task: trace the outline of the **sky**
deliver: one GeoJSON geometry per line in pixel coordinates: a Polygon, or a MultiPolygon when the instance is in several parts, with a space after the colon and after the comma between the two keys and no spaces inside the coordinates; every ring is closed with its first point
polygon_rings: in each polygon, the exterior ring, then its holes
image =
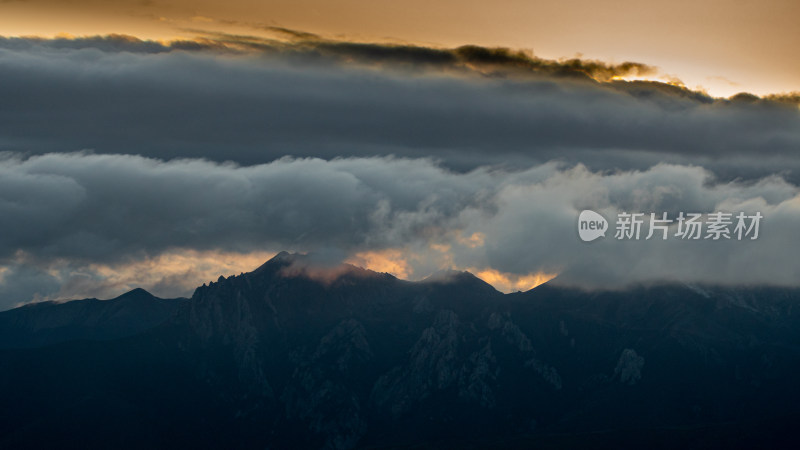
{"type": "Polygon", "coordinates": [[[119,33],[151,39],[191,38],[197,30],[263,35],[266,27],[281,27],[315,33],[331,38],[376,42],[403,42],[442,47],[453,47],[469,44],[527,49],[547,59],[570,58],[576,55],[611,62],[635,61],[658,67],[663,79],[677,78],[693,89],[700,87],[715,96],[728,96],[744,91],[759,95],[799,91],[800,63],[795,56],[800,40],[795,21],[800,14],[800,5],[794,0],[735,1],[727,0],[679,0],[668,2],[645,2],[633,0],[595,0],[537,1],[515,0],[485,1],[325,1],[321,0],[275,1],[234,0],[230,1],[119,0],[113,1],[81,0],[3,0],[0,4],[0,28],[6,36],[37,35],[51,37],[57,34],[87,35],[119,33]]]}
{"type": "Polygon", "coordinates": [[[37,300],[113,297],[140,286],[162,297],[189,296],[195,287],[219,277],[252,270],[281,250],[310,253],[326,263],[345,262],[417,281],[443,269],[468,270],[503,291],[527,290],[545,281],[587,289],[618,289],[637,284],[676,282],[696,284],[797,286],[800,275],[795,246],[800,215],[800,97],[796,93],[797,63],[790,50],[797,40],[788,20],[792,4],[708,3],[648,7],[626,2],[581,4],[395,3],[235,2],[39,2],[32,0],[0,3],[0,203],[0,310],[37,300]],[[614,220],[622,213],[711,214],[719,211],[763,216],[758,239],[677,239],[678,222],[670,224],[669,239],[615,240],[614,220]],[[587,208],[603,215],[612,227],[602,239],[587,243],[578,238],[578,214],[587,208]],[[721,77],[743,84],[727,92],[721,77]]]}

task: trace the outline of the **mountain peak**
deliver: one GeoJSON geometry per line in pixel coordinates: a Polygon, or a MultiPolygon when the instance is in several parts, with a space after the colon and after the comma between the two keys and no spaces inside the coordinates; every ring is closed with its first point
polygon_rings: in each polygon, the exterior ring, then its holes
{"type": "Polygon", "coordinates": [[[455,281],[461,279],[467,279],[478,278],[471,273],[467,271],[461,271],[453,269],[442,269],[433,273],[421,281],[426,282],[448,282],[455,281]]]}
{"type": "Polygon", "coordinates": [[[151,299],[155,297],[143,288],[137,287],[121,295],[113,300],[130,300],[151,299]]]}
{"type": "Polygon", "coordinates": [[[297,253],[292,253],[285,251],[281,251],[253,271],[253,273],[259,273],[267,271],[272,271],[292,264],[297,261],[302,259],[305,255],[297,253]]]}
{"type": "Polygon", "coordinates": [[[286,278],[303,277],[329,284],[343,277],[353,276],[357,278],[364,278],[382,275],[374,271],[349,264],[342,261],[341,255],[334,253],[315,253],[305,254],[282,251],[273,257],[255,270],[250,274],[260,276],[277,276],[286,278]]]}
{"type": "Polygon", "coordinates": [[[451,269],[444,269],[435,272],[420,282],[425,283],[456,284],[462,284],[466,286],[471,286],[482,289],[490,288],[493,292],[497,290],[490,284],[468,271],[462,271],[451,269]]]}
{"type": "Polygon", "coordinates": [[[293,261],[298,257],[303,255],[296,253],[292,253],[285,251],[281,251],[269,260],[267,262],[291,261],[293,261]]]}

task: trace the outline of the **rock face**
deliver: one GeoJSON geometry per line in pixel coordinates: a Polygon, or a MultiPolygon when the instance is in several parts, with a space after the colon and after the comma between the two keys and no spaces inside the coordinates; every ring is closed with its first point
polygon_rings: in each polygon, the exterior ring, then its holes
{"type": "MultiPolygon", "coordinates": [[[[523,293],[504,295],[466,272],[444,272],[416,284],[350,266],[319,267],[302,256],[282,253],[252,273],[221,279],[201,288],[158,323],[115,338],[100,335],[1,351],[0,392],[3,398],[0,448],[21,445],[52,446],[65,436],[80,437],[80,447],[117,447],[350,448],[375,446],[498,447],[619,445],[620,439],[634,447],[647,447],[657,439],[682,445],[723,436],[732,428],[740,431],[727,448],[754,442],[774,444],[800,411],[794,380],[800,368],[800,324],[791,309],[800,298],[798,291],[771,289],[730,290],[669,285],[619,292],[589,293],[545,286],[523,293]]],[[[151,301],[141,295],[138,307],[151,308],[151,301]]],[[[25,323],[44,323],[45,318],[30,316],[25,323]]]]}

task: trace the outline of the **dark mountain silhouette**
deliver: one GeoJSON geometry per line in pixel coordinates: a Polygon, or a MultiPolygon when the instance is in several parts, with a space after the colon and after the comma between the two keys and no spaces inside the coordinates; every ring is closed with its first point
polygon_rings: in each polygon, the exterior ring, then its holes
{"type": "Polygon", "coordinates": [[[33,303],[8,311],[0,312],[0,347],[34,347],[81,339],[101,340],[118,338],[140,333],[164,322],[177,312],[181,303],[188,299],[160,299],[141,289],[135,289],[112,300],[85,299],[66,302],[47,302],[33,303]]]}
{"type": "MultiPolygon", "coordinates": [[[[189,301],[175,301],[179,309],[162,323],[110,340],[106,334],[16,348],[9,341],[2,344],[0,447],[151,448],[499,448],[791,448],[800,441],[793,431],[800,412],[796,375],[800,372],[800,323],[793,307],[800,299],[800,290],[771,288],[722,288],[678,285],[647,286],[618,292],[587,292],[544,285],[527,292],[505,295],[467,272],[443,272],[417,283],[347,265],[325,266],[306,256],[282,253],[250,273],[224,278],[198,288],[189,301]]],[[[27,308],[30,322],[37,322],[36,312],[66,305],[42,305],[9,311],[14,315],[27,308]]]]}

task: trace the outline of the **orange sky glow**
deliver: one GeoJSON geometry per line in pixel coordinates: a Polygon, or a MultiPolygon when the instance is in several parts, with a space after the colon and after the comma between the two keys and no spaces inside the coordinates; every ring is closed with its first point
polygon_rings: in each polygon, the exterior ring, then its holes
{"type": "Polygon", "coordinates": [[[0,28],[5,36],[36,35],[50,37],[60,33],[87,35],[118,33],[134,35],[146,39],[167,39],[192,37],[197,29],[262,35],[266,26],[277,26],[317,33],[330,38],[385,42],[403,42],[446,47],[472,44],[532,50],[539,57],[554,59],[578,56],[610,62],[635,61],[657,66],[661,73],[653,78],[659,81],[682,80],[687,87],[726,97],[745,90],[760,95],[800,90],[800,61],[795,56],[800,40],[795,21],[800,14],[800,4],[793,0],[767,0],[760,2],[732,2],[724,0],[653,2],[618,0],[523,1],[515,0],[461,2],[408,0],[396,2],[350,0],[331,2],[319,0],[274,1],[235,0],[230,2],[171,0],[123,0],[112,2],[92,0],[4,0],[0,5],[0,28]]]}
{"type": "MultiPolygon", "coordinates": [[[[161,297],[174,297],[191,294],[194,288],[217,279],[221,275],[226,277],[252,271],[274,256],[277,252],[261,251],[245,253],[183,249],[171,251],[157,256],[114,264],[90,264],[85,274],[78,272],[60,273],[58,263],[51,270],[51,275],[64,278],[62,289],[56,296],[38,297],[34,300],[69,300],[81,296],[102,296],[109,292],[124,292],[141,286],[161,297]]],[[[400,279],[419,280],[431,275],[433,271],[415,272],[412,263],[414,259],[420,260],[421,256],[404,249],[388,249],[381,251],[360,252],[346,259],[347,263],[381,273],[388,273],[400,279]]],[[[433,270],[467,270],[504,293],[529,290],[554,278],[558,274],[536,273],[520,275],[501,272],[491,268],[461,267],[452,264],[452,260],[443,248],[437,248],[442,257],[433,270]]],[[[6,268],[0,267],[0,282],[6,268]]]]}

